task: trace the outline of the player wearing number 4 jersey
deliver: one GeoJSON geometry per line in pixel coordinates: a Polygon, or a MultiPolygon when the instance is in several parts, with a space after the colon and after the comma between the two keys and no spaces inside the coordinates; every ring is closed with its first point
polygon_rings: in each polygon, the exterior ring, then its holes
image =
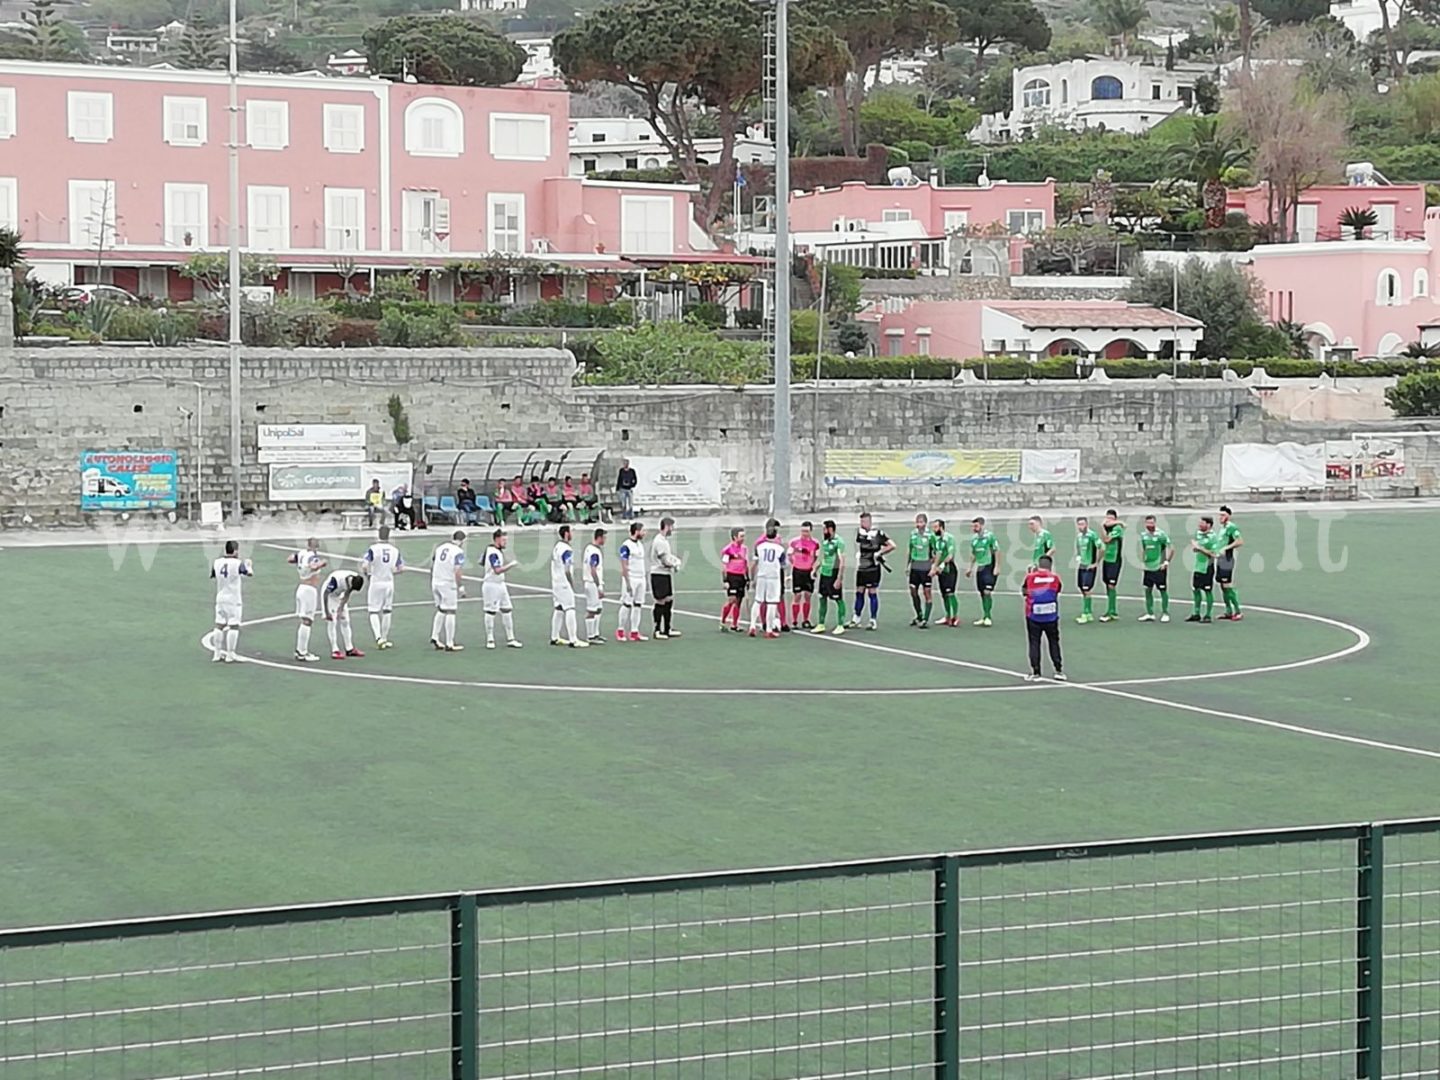
{"type": "Polygon", "coordinates": [[[360,566],[368,580],[367,607],[370,625],[378,648],[383,650],[393,647],[390,632],[393,609],[396,573],[404,569],[404,563],[399,549],[389,542],[390,528],[383,525],[379,530],[377,543],[368,548],[360,566]]]}
{"type": "Polygon", "coordinates": [[[213,561],[211,575],[216,583],[214,628],[211,636],[212,662],[235,663],[238,659],[236,651],[242,619],[242,579],[254,575],[250,561],[238,557],[238,542],[232,540],[225,543],[224,556],[213,561]]]}

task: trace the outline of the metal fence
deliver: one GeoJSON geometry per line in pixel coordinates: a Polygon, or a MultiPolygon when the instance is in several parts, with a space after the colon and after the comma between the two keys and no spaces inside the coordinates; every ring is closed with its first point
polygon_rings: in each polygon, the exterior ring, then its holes
{"type": "Polygon", "coordinates": [[[1390,1078],[1440,1075],[1440,819],[1005,850],[691,876],[416,897],[0,932],[0,1075],[7,1080],[187,1080],[263,1076],[394,1080],[583,1077],[1139,1077],[1390,1078]]]}

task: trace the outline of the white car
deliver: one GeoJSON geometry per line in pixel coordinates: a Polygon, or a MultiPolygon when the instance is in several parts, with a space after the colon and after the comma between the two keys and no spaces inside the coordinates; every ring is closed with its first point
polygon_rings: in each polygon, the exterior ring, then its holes
{"type": "Polygon", "coordinates": [[[138,298],[124,289],[109,284],[88,284],[73,286],[64,290],[60,295],[60,306],[66,309],[81,309],[98,299],[123,306],[131,306],[139,303],[138,298]]]}

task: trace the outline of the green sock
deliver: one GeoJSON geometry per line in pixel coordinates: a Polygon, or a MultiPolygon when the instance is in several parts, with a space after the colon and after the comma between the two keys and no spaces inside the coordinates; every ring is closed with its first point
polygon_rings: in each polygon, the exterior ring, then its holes
{"type": "Polygon", "coordinates": [[[1238,591],[1233,587],[1229,587],[1225,589],[1225,599],[1227,610],[1235,614],[1240,613],[1240,604],[1238,598],[1238,591]]]}
{"type": "Polygon", "coordinates": [[[1091,598],[1089,594],[1082,594],[1082,615],[1089,615],[1091,612],[1091,598]]]}
{"type": "Polygon", "coordinates": [[[1118,595],[1117,590],[1113,587],[1107,587],[1107,615],[1114,616],[1118,614],[1118,595]]]}
{"type": "Polygon", "coordinates": [[[822,627],[826,624],[828,606],[828,599],[822,595],[819,600],[819,618],[818,625],[822,627]]]}
{"type": "Polygon", "coordinates": [[[1145,595],[1145,601],[1146,613],[1150,615],[1154,615],[1154,592],[1153,587],[1147,586],[1144,591],[1145,595]]]}
{"type": "Polygon", "coordinates": [[[1203,599],[1203,594],[1201,590],[1197,589],[1192,591],[1193,605],[1193,614],[1197,616],[1201,614],[1203,599]]]}
{"type": "Polygon", "coordinates": [[[918,591],[912,594],[912,605],[917,619],[922,617],[922,603],[920,595],[918,591]]]}
{"type": "Polygon", "coordinates": [[[952,619],[957,619],[959,615],[959,606],[958,597],[953,594],[945,598],[946,602],[946,609],[948,616],[952,619]]]}
{"type": "Polygon", "coordinates": [[[991,617],[993,605],[993,598],[992,594],[987,593],[982,596],[983,615],[987,619],[991,617]]]}
{"type": "Polygon", "coordinates": [[[1168,614],[1170,603],[1168,590],[1162,589],[1160,593],[1161,599],[1161,608],[1162,614],[1168,614]]]}
{"type": "Polygon", "coordinates": [[[1215,600],[1213,589],[1205,592],[1205,617],[1213,617],[1213,611],[1215,600]]]}
{"type": "Polygon", "coordinates": [[[924,605],[923,613],[921,617],[923,621],[927,622],[930,620],[933,609],[933,601],[926,601],[924,605]]]}

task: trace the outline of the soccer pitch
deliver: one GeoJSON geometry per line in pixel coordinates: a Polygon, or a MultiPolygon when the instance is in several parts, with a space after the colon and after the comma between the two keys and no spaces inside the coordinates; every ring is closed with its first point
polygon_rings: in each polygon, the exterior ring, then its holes
{"type": "MultiPolygon", "coordinates": [[[[715,535],[681,524],[676,543],[689,562],[677,579],[680,640],[577,650],[548,648],[550,528],[517,534],[516,622],[526,649],[484,651],[478,600],[461,605],[459,655],[431,651],[428,576],[408,573],[398,582],[393,651],[375,652],[362,611],[354,622],[364,659],[295,666],[291,541],[245,541],[257,575],[247,586],[240,653],[256,662],[212,666],[200,642],[212,618],[211,544],[8,547],[1,553],[8,615],[0,629],[7,751],[0,758],[0,924],[11,926],[195,910],[1035,843],[1430,815],[1437,811],[1440,740],[1433,704],[1440,696],[1426,543],[1440,512],[1240,511],[1242,624],[1187,625],[1189,558],[1177,554],[1171,624],[1142,624],[1132,514],[1120,622],[1076,627],[1074,592],[1062,597],[1068,685],[1024,685],[1025,643],[1018,596],[997,595],[995,626],[977,629],[978,600],[961,577],[962,629],[913,630],[901,572],[885,577],[880,631],[762,641],[715,632],[721,599],[715,535]]],[[[1013,588],[1029,538],[1020,522],[1001,522],[1002,589],[1013,588]]],[[[400,541],[407,560],[420,567],[444,530],[400,541]]],[[[364,552],[365,538],[324,540],[332,566],[364,552]]],[[[1182,549],[1195,517],[1172,512],[1165,523],[1182,549]]],[[[1071,527],[1054,518],[1058,552],[1071,550],[1071,527]]],[[[886,526],[900,544],[909,526],[886,526]]]]}

